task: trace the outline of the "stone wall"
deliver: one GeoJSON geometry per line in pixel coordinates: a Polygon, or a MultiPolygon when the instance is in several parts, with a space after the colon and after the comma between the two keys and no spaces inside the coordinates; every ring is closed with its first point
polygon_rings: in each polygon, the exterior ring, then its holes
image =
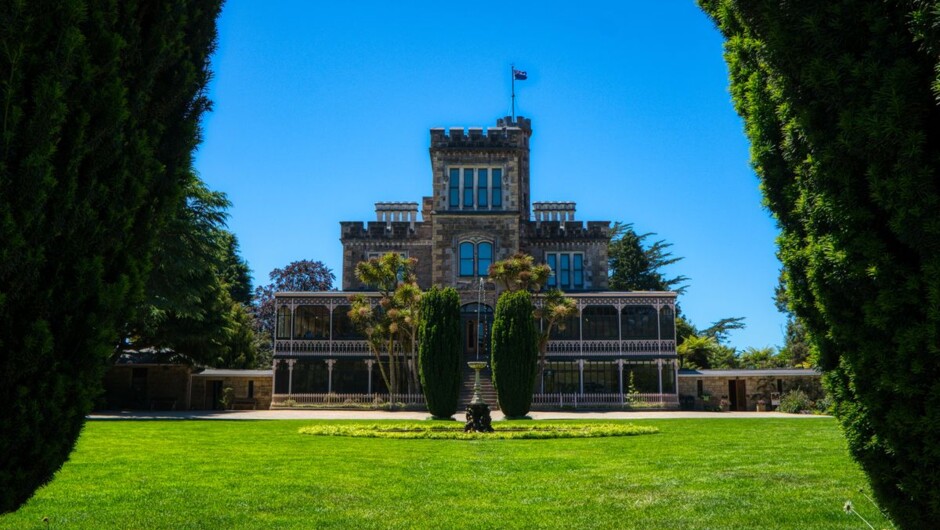
{"type": "Polygon", "coordinates": [[[582,221],[546,221],[538,222],[530,221],[523,224],[525,229],[522,238],[522,251],[533,256],[536,263],[545,263],[545,253],[554,251],[565,252],[583,252],[584,258],[585,290],[603,290],[608,288],[608,253],[609,221],[589,221],[586,227],[582,221]]]}
{"type": "Polygon", "coordinates": [[[433,217],[433,228],[432,239],[433,245],[431,278],[434,285],[456,286],[461,282],[473,282],[473,278],[460,278],[459,267],[458,244],[463,241],[477,242],[488,241],[494,244],[494,262],[510,257],[520,249],[520,237],[519,218],[512,214],[449,214],[438,212],[433,217]]]}
{"type": "Polygon", "coordinates": [[[696,410],[718,407],[722,398],[729,399],[729,381],[743,381],[745,386],[746,402],[744,409],[752,411],[756,410],[758,400],[764,399],[769,406],[771,400],[771,393],[778,392],[778,380],[780,380],[783,393],[796,389],[802,389],[813,400],[820,399],[824,395],[821,384],[821,376],[795,376],[783,374],[777,375],[731,376],[685,375],[680,373],[679,380],[679,396],[696,396],[696,410]],[[703,401],[698,395],[697,384],[698,380],[702,381],[704,393],[711,396],[708,402],[703,401]]]}
{"type": "MultiPolygon", "coordinates": [[[[213,381],[222,381],[222,388],[233,388],[233,396],[236,400],[241,399],[247,399],[249,381],[254,381],[254,398],[257,410],[266,410],[270,408],[273,390],[273,376],[212,376],[204,377],[196,375],[192,378],[191,395],[191,410],[211,410],[219,407],[211,404],[211,385],[213,381]]],[[[246,405],[241,405],[235,408],[251,408],[246,405]]]]}
{"type": "Polygon", "coordinates": [[[430,287],[432,279],[431,234],[431,225],[427,222],[416,222],[412,231],[410,222],[395,222],[390,223],[370,222],[367,225],[361,222],[341,222],[341,240],[343,247],[342,289],[353,291],[367,289],[355,276],[355,267],[359,262],[367,260],[369,253],[404,252],[408,257],[417,259],[416,274],[420,288],[426,289],[430,287]]]}

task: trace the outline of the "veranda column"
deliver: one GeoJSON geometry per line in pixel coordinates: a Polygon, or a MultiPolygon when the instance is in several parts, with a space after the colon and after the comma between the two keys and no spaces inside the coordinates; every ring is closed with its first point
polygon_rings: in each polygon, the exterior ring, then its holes
{"type": "Polygon", "coordinates": [[[583,375],[584,367],[584,359],[578,359],[579,372],[580,394],[583,395],[584,393],[584,379],[583,375]]]}
{"type": "Polygon", "coordinates": [[[287,363],[288,363],[289,378],[288,385],[288,395],[292,395],[292,376],[294,365],[296,361],[295,359],[288,359],[287,363]]]}
{"type": "Polygon", "coordinates": [[[662,403],[662,397],[663,387],[662,383],[663,365],[663,359],[657,359],[658,373],[658,385],[659,399],[662,403]]]}
{"type": "Polygon", "coordinates": [[[328,301],[329,317],[329,341],[328,345],[329,349],[329,354],[332,355],[333,351],[333,319],[334,301],[331,297],[328,301]]]}
{"type": "Polygon", "coordinates": [[[326,362],[328,369],[328,394],[332,393],[332,380],[333,368],[336,361],[335,359],[328,359],[324,362],[326,362]]]}
{"type": "Polygon", "coordinates": [[[619,391],[621,403],[623,400],[623,376],[624,360],[619,358],[616,362],[618,366],[618,373],[619,391]]]}
{"type": "MultiPolygon", "coordinates": [[[[622,322],[622,310],[624,306],[621,302],[613,306],[617,309],[618,336],[618,352],[622,357],[623,353],[622,322]]],[[[622,362],[621,364],[621,373],[622,371],[622,362]]]]}
{"type": "Polygon", "coordinates": [[[366,360],[367,369],[368,373],[367,390],[367,394],[371,396],[372,392],[372,379],[374,360],[366,360]]]}

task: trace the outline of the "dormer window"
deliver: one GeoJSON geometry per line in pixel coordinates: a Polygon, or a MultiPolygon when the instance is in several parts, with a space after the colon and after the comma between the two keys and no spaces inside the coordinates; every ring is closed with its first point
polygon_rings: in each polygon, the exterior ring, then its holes
{"type": "Polygon", "coordinates": [[[488,210],[501,209],[503,204],[502,189],[502,168],[464,167],[451,167],[448,173],[448,207],[452,210],[488,210]]]}
{"type": "Polygon", "coordinates": [[[481,242],[476,244],[466,241],[459,244],[459,275],[462,277],[468,277],[477,276],[484,277],[489,274],[489,269],[493,261],[493,244],[490,242],[481,242]]]}

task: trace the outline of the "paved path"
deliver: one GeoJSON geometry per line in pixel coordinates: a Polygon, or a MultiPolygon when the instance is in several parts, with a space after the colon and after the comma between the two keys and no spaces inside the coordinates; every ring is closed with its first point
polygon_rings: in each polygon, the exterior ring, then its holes
{"type": "MultiPolygon", "coordinates": [[[[428,412],[410,411],[332,410],[260,410],[256,411],[120,411],[94,413],[88,417],[94,420],[165,420],[169,419],[222,420],[280,420],[285,419],[310,420],[423,420],[429,418],[428,412]]],[[[709,412],[687,411],[651,411],[635,412],[617,411],[595,412],[568,412],[534,411],[529,414],[535,420],[579,419],[606,420],[668,419],[743,418],[784,418],[791,419],[828,418],[829,416],[803,414],[787,414],[776,412],[709,412]]],[[[498,411],[493,413],[493,420],[503,420],[503,414],[498,411]]]]}

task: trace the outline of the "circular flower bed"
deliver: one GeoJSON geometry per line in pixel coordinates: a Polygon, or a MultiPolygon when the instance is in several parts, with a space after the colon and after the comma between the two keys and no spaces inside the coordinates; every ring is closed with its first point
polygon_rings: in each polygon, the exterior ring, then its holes
{"type": "Polygon", "coordinates": [[[454,422],[403,423],[361,424],[328,424],[303,427],[298,430],[301,434],[324,436],[412,439],[451,439],[466,440],[489,439],[541,439],[564,438],[588,438],[641,435],[659,433],[658,428],[625,423],[554,423],[526,421],[528,422],[493,422],[494,433],[467,433],[463,431],[463,424],[454,422]]]}

